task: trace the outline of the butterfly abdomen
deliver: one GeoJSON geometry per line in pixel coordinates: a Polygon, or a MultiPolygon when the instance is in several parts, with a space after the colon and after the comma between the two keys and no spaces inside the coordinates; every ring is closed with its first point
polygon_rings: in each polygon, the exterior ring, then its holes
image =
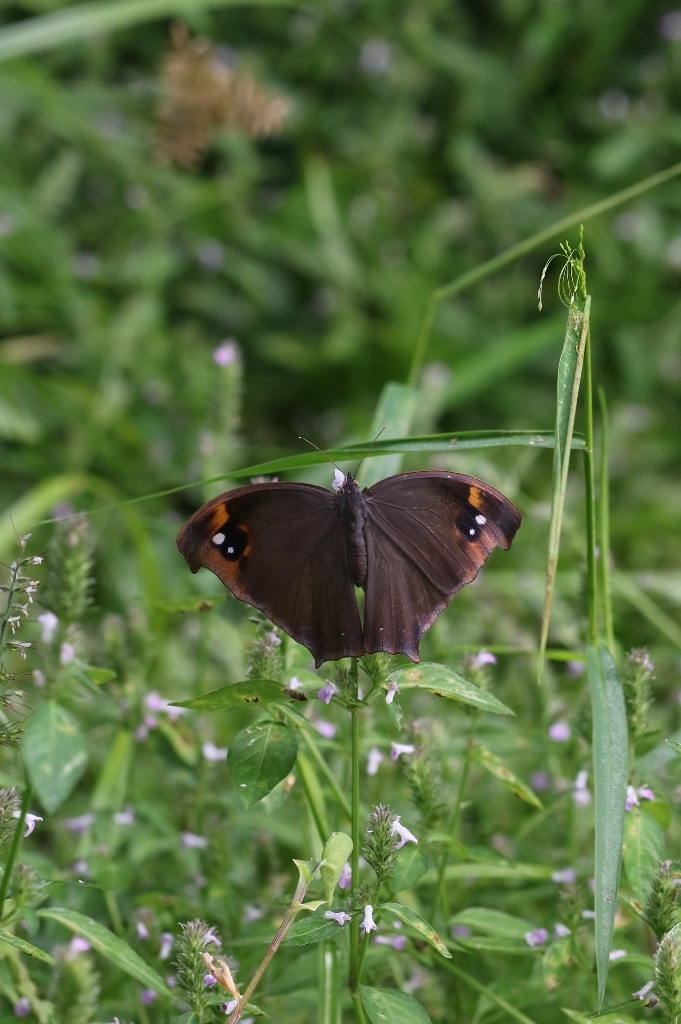
{"type": "Polygon", "coordinates": [[[366,581],[367,569],[367,551],[364,531],[365,525],[365,504],[366,500],[352,476],[348,474],[339,493],[340,509],[340,516],[345,530],[347,545],[348,569],[353,584],[358,587],[363,587],[366,581]]]}

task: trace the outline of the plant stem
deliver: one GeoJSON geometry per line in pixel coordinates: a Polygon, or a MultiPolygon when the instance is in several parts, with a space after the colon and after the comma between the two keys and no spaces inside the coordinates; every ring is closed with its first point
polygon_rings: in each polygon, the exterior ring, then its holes
{"type": "MultiPolygon", "coordinates": [[[[470,727],[458,789],[448,830],[451,841],[455,839],[460,817],[462,803],[470,771],[479,715],[473,711],[470,720],[470,727]]],[[[431,915],[432,920],[436,919],[438,904],[441,904],[444,920],[448,918],[448,903],[445,882],[445,874],[451,848],[447,847],[442,855],[439,867],[431,915]]]]}
{"type": "Polygon", "coordinates": [[[15,861],[20,847],[23,834],[26,815],[33,795],[33,789],[31,783],[27,782],[11,846],[0,885],[0,921],[2,921],[4,910],[4,906],[15,861]]]}
{"type": "MultiPolygon", "coordinates": [[[[307,726],[301,724],[300,729],[300,735],[309,753],[330,787],[338,803],[348,820],[351,820],[352,814],[351,807],[337,780],[323,756],[314,740],[310,735],[307,726]]],[[[295,716],[297,720],[299,716],[295,716]]]]}
{"type": "MultiPolygon", "coordinates": [[[[351,836],[353,844],[351,856],[352,879],[351,884],[351,896],[354,909],[354,899],[358,889],[360,832],[359,825],[359,799],[360,795],[359,774],[359,708],[353,706],[351,710],[352,730],[351,752],[352,770],[351,812],[351,836]]],[[[350,924],[350,954],[349,987],[354,999],[359,979],[359,917],[355,914],[350,924]]]]}
{"type": "MultiPolygon", "coordinates": [[[[586,446],[584,450],[586,532],[587,538],[587,592],[589,632],[589,645],[597,646],[599,633],[598,612],[598,578],[596,562],[596,516],[594,471],[593,394],[590,328],[587,334],[584,365],[585,437],[586,446]]],[[[601,551],[601,559],[605,555],[601,551]]]]}
{"type": "Polygon", "coordinates": [[[359,1024],[368,1024],[364,1009],[362,1004],[360,995],[358,991],[352,991],[352,997],[354,1006],[359,1024]]]}
{"type": "Polygon", "coordinates": [[[600,553],[599,565],[601,590],[602,614],[608,646],[611,654],[615,655],[615,644],[612,609],[610,569],[609,477],[609,427],[607,401],[604,389],[599,386],[598,390],[601,418],[601,432],[598,509],[598,537],[600,553]]]}
{"type": "Polygon", "coordinates": [[[446,298],[459,293],[505,267],[573,227],[611,210],[681,174],[681,162],[672,166],[614,194],[564,217],[526,239],[434,290],[429,297],[413,355],[407,382],[410,386],[415,386],[425,357],[434,320],[439,304],[446,298]]]}

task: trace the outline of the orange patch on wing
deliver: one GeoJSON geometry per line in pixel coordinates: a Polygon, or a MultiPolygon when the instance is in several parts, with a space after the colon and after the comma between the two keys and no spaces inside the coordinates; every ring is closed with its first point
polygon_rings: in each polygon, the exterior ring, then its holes
{"type": "Polygon", "coordinates": [[[471,505],[480,511],[484,506],[484,495],[480,488],[476,486],[470,486],[469,490],[468,499],[471,505]]]}

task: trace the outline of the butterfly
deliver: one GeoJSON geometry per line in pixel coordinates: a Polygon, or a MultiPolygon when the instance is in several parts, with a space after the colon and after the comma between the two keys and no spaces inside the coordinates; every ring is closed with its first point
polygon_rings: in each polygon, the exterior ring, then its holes
{"type": "Polygon", "coordinates": [[[313,654],[317,668],[325,661],[378,652],[400,653],[417,662],[421,637],[462,587],[473,580],[495,547],[509,548],[522,520],[517,507],[497,490],[475,477],[440,471],[411,472],[388,477],[362,491],[352,475],[338,472],[334,491],[308,483],[264,482],[238,488],[214,498],[195,512],[177,536],[178,547],[194,573],[206,566],[239,598],[255,607],[313,654]],[[362,622],[354,587],[364,590],[364,613],[362,622]]]}

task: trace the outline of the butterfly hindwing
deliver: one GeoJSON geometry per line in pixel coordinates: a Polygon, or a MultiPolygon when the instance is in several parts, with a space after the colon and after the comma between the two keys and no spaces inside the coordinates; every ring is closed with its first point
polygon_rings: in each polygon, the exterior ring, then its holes
{"type": "Polygon", "coordinates": [[[313,653],[316,663],[363,654],[362,627],[348,568],[346,538],[339,515],[337,496],[324,488],[308,484],[286,483],[266,483],[247,486],[221,495],[198,510],[179,534],[177,544],[194,573],[203,566],[211,570],[236,596],[261,610],[268,618],[313,653]]]}
{"type": "Polygon", "coordinates": [[[380,481],[366,491],[366,536],[368,568],[365,588],[364,645],[366,653],[385,651],[404,654],[418,661],[418,645],[423,634],[461,588],[473,580],[492,551],[499,546],[507,550],[522,520],[518,509],[498,491],[474,477],[436,471],[396,475],[380,481]]]}

